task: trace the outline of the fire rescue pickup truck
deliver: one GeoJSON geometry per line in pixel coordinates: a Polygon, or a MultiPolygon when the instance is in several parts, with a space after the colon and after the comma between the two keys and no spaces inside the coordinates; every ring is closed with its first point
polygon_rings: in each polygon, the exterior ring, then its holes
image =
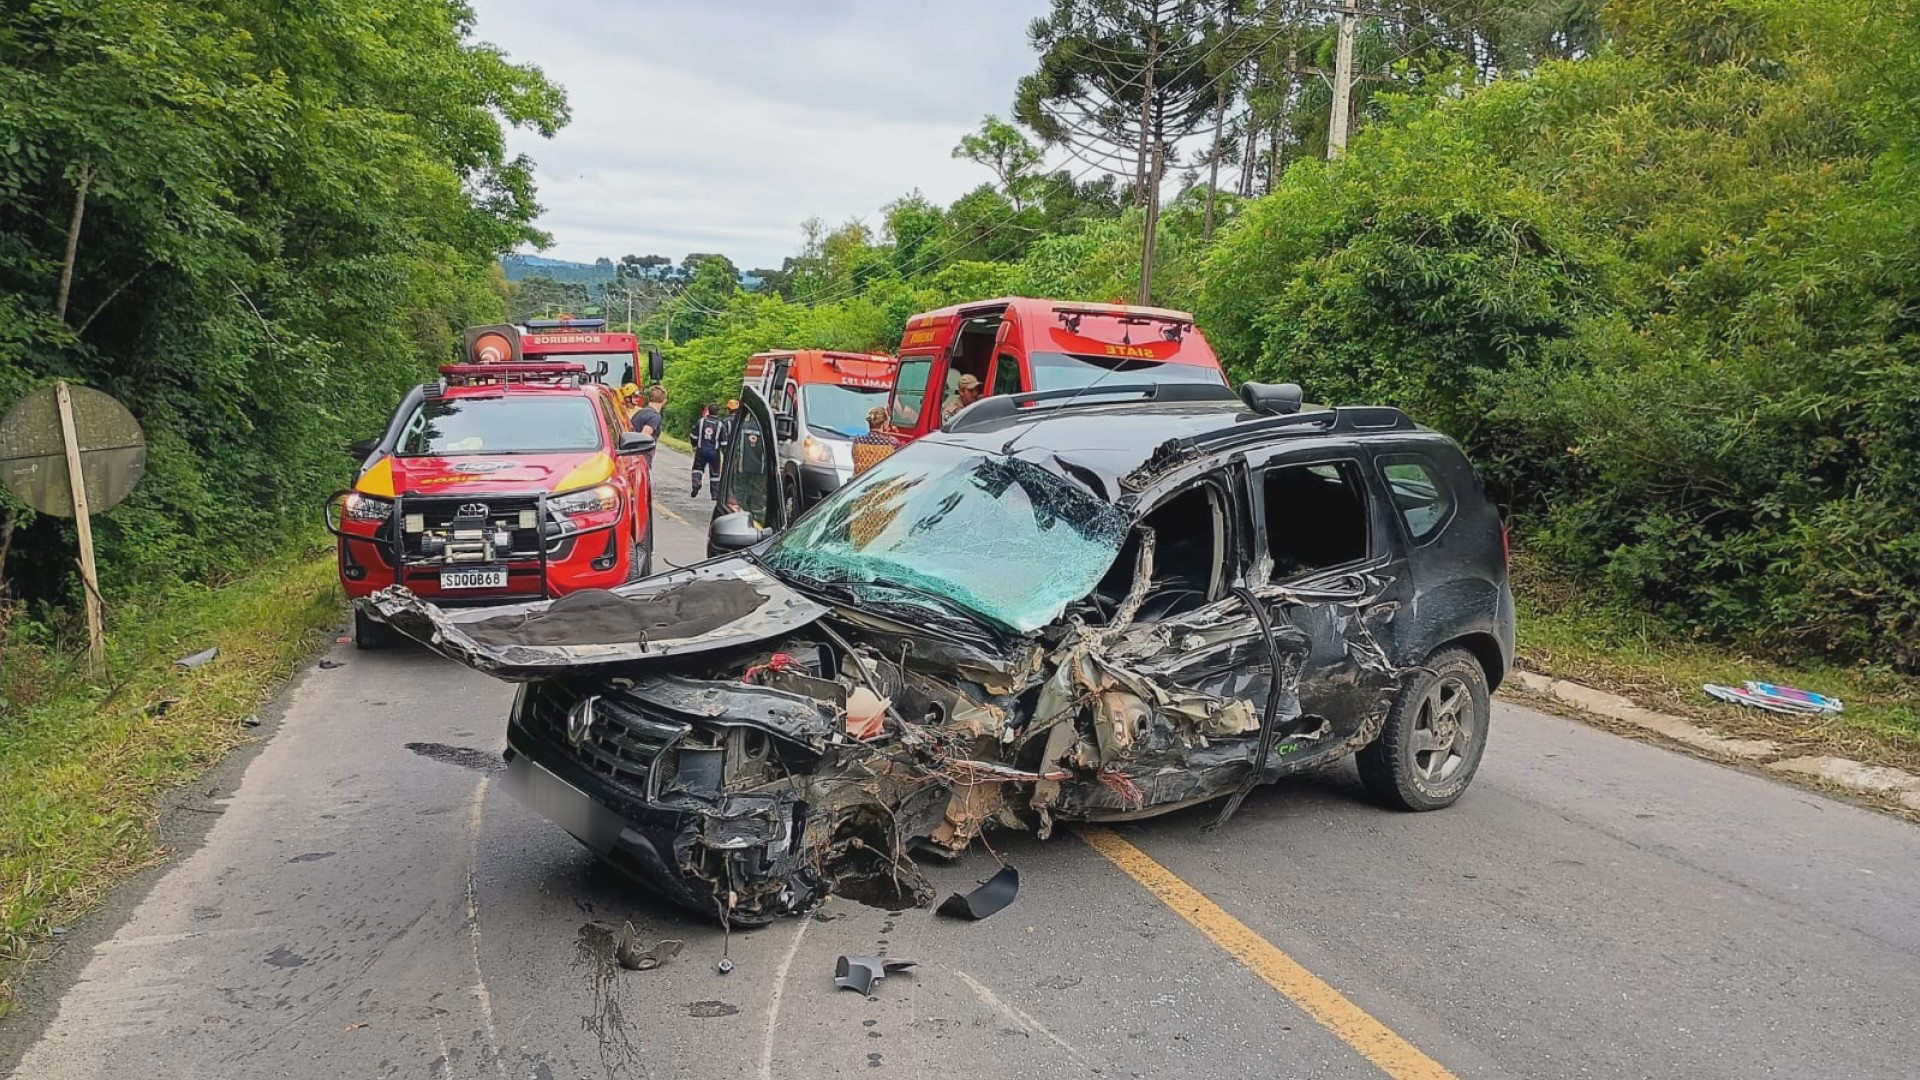
{"type": "MultiPolygon", "coordinates": [[[[327,525],[336,536],[342,585],[356,601],[395,583],[441,606],[500,603],[554,597],[582,589],[611,587],[649,574],[653,532],[648,455],[655,439],[630,430],[614,389],[599,380],[613,370],[600,356],[591,372],[579,361],[526,358],[518,328],[502,325],[467,330],[466,362],[440,367],[441,379],[408,392],[383,435],[348,447],[361,466],[355,484],[327,500],[327,525]]],[[[385,644],[388,630],[356,605],[355,638],[363,649],[385,644]]],[[[658,380],[660,364],[655,353],[650,378],[658,380]]]]}

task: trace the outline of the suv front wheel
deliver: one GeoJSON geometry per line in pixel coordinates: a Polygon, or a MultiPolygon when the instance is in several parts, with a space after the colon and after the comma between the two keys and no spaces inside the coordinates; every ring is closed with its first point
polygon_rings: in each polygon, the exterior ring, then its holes
{"type": "Polygon", "coordinates": [[[1379,738],[1355,755],[1362,780],[1370,795],[1389,807],[1411,811],[1427,811],[1451,806],[1469,786],[1483,755],[1489,728],[1490,698],[1486,677],[1478,660],[1466,650],[1450,648],[1437,652],[1410,678],[1391,708],[1379,738]]]}

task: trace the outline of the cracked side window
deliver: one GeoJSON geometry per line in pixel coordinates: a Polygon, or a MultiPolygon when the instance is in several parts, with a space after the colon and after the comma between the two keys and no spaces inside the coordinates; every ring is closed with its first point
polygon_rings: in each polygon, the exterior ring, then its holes
{"type": "Polygon", "coordinates": [[[824,583],[870,587],[868,594],[893,603],[935,603],[923,594],[946,598],[991,622],[1029,633],[1059,617],[1067,605],[1090,592],[1118,553],[1127,532],[1126,517],[1110,505],[1035,463],[922,441],[880,461],[782,535],[764,557],[773,570],[824,583]]]}

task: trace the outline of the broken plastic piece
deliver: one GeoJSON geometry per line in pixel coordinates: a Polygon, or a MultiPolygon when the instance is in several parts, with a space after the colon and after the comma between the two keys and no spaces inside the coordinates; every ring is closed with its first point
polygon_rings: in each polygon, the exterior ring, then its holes
{"type": "Polygon", "coordinates": [[[898,973],[917,966],[915,961],[876,956],[850,956],[842,955],[836,960],[835,983],[840,989],[852,989],[870,997],[872,985],[890,974],[898,973]]]}
{"type": "Polygon", "coordinates": [[[883,733],[886,712],[891,700],[881,698],[865,686],[859,686],[847,698],[847,730],[850,737],[862,741],[871,739],[883,733]]]}
{"type": "Polygon", "coordinates": [[[217,646],[176,660],[174,665],[186,669],[193,669],[203,665],[217,657],[220,651],[217,646]]]}
{"type": "Polygon", "coordinates": [[[1008,907],[1017,895],[1019,880],[1018,870],[1013,865],[1004,865],[998,872],[967,894],[953,893],[938,908],[939,915],[972,921],[986,918],[1008,907]]]}
{"type": "Polygon", "coordinates": [[[637,948],[636,934],[628,922],[616,947],[615,957],[622,966],[630,970],[645,971],[661,967],[680,953],[685,943],[677,939],[662,939],[649,948],[642,950],[637,948]]]}

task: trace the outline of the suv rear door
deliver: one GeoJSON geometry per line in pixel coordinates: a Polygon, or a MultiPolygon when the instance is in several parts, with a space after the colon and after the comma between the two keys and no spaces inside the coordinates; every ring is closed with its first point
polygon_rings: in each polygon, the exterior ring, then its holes
{"type": "MultiPolygon", "coordinates": [[[[1400,631],[1417,650],[1416,660],[1434,647],[1468,634],[1489,634],[1499,641],[1509,620],[1502,611],[1506,573],[1500,514],[1470,463],[1456,447],[1438,436],[1379,446],[1374,452],[1374,476],[1388,504],[1387,517],[1407,551],[1410,576],[1419,590],[1420,605],[1406,613],[1400,631]]],[[[1497,687],[1503,672],[1489,670],[1489,685],[1497,687]]]]}

